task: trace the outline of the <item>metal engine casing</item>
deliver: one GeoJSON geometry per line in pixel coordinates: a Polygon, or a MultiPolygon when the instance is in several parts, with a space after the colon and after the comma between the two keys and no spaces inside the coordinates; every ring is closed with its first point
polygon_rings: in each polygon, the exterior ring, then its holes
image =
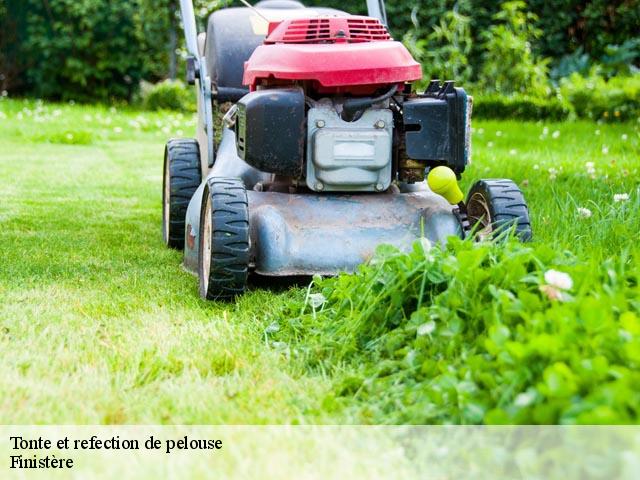
{"type": "Polygon", "coordinates": [[[368,192],[383,191],[389,187],[392,177],[393,112],[386,108],[371,108],[366,110],[358,120],[351,122],[343,121],[331,101],[326,99],[308,110],[306,168],[306,184],[312,191],[368,192]]]}

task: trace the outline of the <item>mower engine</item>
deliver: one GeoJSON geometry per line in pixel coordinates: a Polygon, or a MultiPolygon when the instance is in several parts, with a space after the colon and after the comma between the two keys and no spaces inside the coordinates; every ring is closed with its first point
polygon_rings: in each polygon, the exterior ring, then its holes
{"type": "Polygon", "coordinates": [[[462,88],[456,88],[452,82],[433,81],[422,95],[412,92],[410,82],[421,79],[421,67],[400,42],[394,41],[378,19],[360,16],[337,16],[285,20],[271,24],[264,44],[256,48],[245,66],[243,82],[251,91],[237,102],[235,128],[238,156],[257,169],[289,180],[291,185],[307,187],[314,192],[379,192],[387,190],[393,181],[412,183],[424,180],[425,170],[440,165],[448,166],[459,176],[469,161],[471,100],[462,88]]]}

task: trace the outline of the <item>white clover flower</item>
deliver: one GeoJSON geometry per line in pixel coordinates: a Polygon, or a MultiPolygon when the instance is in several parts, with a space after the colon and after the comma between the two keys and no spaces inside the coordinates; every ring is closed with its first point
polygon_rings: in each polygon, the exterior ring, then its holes
{"type": "Polygon", "coordinates": [[[484,128],[480,128],[476,131],[480,134],[484,134],[484,128]]]}
{"type": "Polygon", "coordinates": [[[603,155],[607,155],[609,153],[609,149],[608,146],[604,145],[603,144],[602,151],[601,149],[603,155]]]}
{"type": "Polygon", "coordinates": [[[538,164],[534,164],[533,167],[534,170],[538,170],[539,169],[539,165],[538,164]]]}
{"type": "Polygon", "coordinates": [[[552,133],[552,138],[557,139],[560,135],[560,131],[556,130],[552,133]]]}
{"type": "Polygon", "coordinates": [[[509,152],[509,154],[513,156],[517,154],[518,153],[516,149],[511,149],[509,152]]]}
{"type": "Polygon", "coordinates": [[[587,208],[582,207],[578,207],[577,210],[579,216],[583,218],[590,218],[592,215],[592,211],[587,208]]]}
{"type": "Polygon", "coordinates": [[[309,303],[314,309],[317,308],[321,307],[326,301],[326,299],[322,293],[311,293],[313,294],[309,294],[309,303]]]}
{"type": "Polygon", "coordinates": [[[495,133],[497,137],[501,137],[502,135],[502,131],[498,130],[499,131],[495,131],[497,132],[495,133]]]}
{"type": "Polygon", "coordinates": [[[587,169],[591,169],[594,168],[595,164],[596,163],[589,161],[591,162],[586,162],[585,165],[587,168],[587,169]]]}
{"type": "Polygon", "coordinates": [[[548,136],[549,130],[547,126],[546,125],[543,129],[543,130],[542,134],[546,136],[547,134],[548,136]]]}
{"type": "Polygon", "coordinates": [[[490,140],[487,144],[487,147],[491,148],[492,146],[493,148],[494,143],[491,141],[490,140]]]}
{"type": "Polygon", "coordinates": [[[521,393],[516,396],[514,400],[514,405],[518,407],[523,408],[528,406],[534,403],[536,399],[536,395],[535,391],[529,391],[521,393]]]}
{"type": "Polygon", "coordinates": [[[599,129],[596,129],[595,132],[594,132],[596,136],[599,136],[601,132],[600,131],[599,129]]]}
{"type": "Polygon", "coordinates": [[[545,281],[549,286],[554,287],[561,290],[570,290],[573,286],[573,282],[571,277],[567,273],[559,271],[552,269],[545,271],[544,277],[545,281]]]}
{"type": "Polygon", "coordinates": [[[629,195],[626,193],[623,193],[619,194],[614,194],[614,202],[624,202],[628,200],[629,200],[629,195]]]}
{"type": "Polygon", "coordinates": [[[432,247],[432,244],[429,239],[425,237],[421,237],[420,240],[421,245],[425,253],[429,251],[432,247]]]}
{"type": "Polygon", "coordinates": [[[425,323],[421,325],[417,328],[417,335],[420,336],[428,335],[432,333],[436,329],[436,325],[434,321],[432,320],[430,321],[425,323]]]}
{"type": "Polygon", "coordinates": [[[625,141],[628,139],[628,135],[625,133],[626,134],[622,134],[621,137],[622,140],[625,141]]]}
{"type": "Polygon", "coordinates": [[[122,128],[117,126],[115,127],[113,128],[115,129],[113,129],[115,133],[122,133],[122,128]]]}
{"type": "Polygon", "coordinates": [[[66,135],[66,139],[70,141],[73,140],[73,134],[71,133],[67,133],[66,135]]]}

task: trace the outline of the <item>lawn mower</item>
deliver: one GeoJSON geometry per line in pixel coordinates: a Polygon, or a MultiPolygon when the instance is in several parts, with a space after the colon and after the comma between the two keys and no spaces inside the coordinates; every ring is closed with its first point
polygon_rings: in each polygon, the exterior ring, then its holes
{"type": "Polygon", "coordinates": [[[471,187],[466,202],[457,182],[470,160],[470,125],[472,98],[452,81],[431,80],[422,93],[411,86],[422,77],[421,68],[403,45],[390,37],[383,0],[367,0],[368,16],[359,16],[328,8],[306,8],[296,0],[263,0],[253,6],[219,9],[209,16],[206,31],[198,34],[191,0],[180,1],[188,54],[187,81],[197,89],[198,121],[196,139],[172,139],[165,145],[163,185],[163,236],[166,246],[184,250],[184,268],[198,276],[200,296],[207,299],[231,299],[244,292],[250,272],[267,277],[329,275],[352,271],[371,257],[379,244],[390,244],[406,251],[420,237],[439,244],[451,236],[485,238],[508,226],[524,241],[532,236],[527,206],[519,187],[507,179],[480,180],[471,187]]]}

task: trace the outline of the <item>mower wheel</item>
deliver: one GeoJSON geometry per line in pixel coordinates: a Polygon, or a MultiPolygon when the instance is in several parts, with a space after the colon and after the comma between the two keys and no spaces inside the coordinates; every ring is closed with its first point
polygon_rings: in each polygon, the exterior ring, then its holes
{"type": "Polygon", "coordinates": [[[503,232],[513,227],[518,238],[523,242],[531,240],[532,233],[527,204],[520,189],[513,181],[506,179],[492,179],[488,180],[480,180],[473,185],[468,193],[466,205],[470,227],[479,240],[495,238],[503,232]]]}
{"type": "Polygon", "coordinates": [[[230,300],[243,293],[247,284],[249,257],[249,219],[247,194],[243,182],[235,178],[211,177],[207,181],[203,195],[200,219],[200,234],[198,258],[199,286],[200,297],[209,300],[230,300]]]}
{"type": "Polygon", "coordinates": [[[163,177],[163,220],[162,224],[163,240],[166,246],[177,249],[183,249],[185,236],[185,218],[188,205],[195,191],[201,183],[200,154],[198,143],[195,139],[172,139],[165,145],[163,177]]]}

